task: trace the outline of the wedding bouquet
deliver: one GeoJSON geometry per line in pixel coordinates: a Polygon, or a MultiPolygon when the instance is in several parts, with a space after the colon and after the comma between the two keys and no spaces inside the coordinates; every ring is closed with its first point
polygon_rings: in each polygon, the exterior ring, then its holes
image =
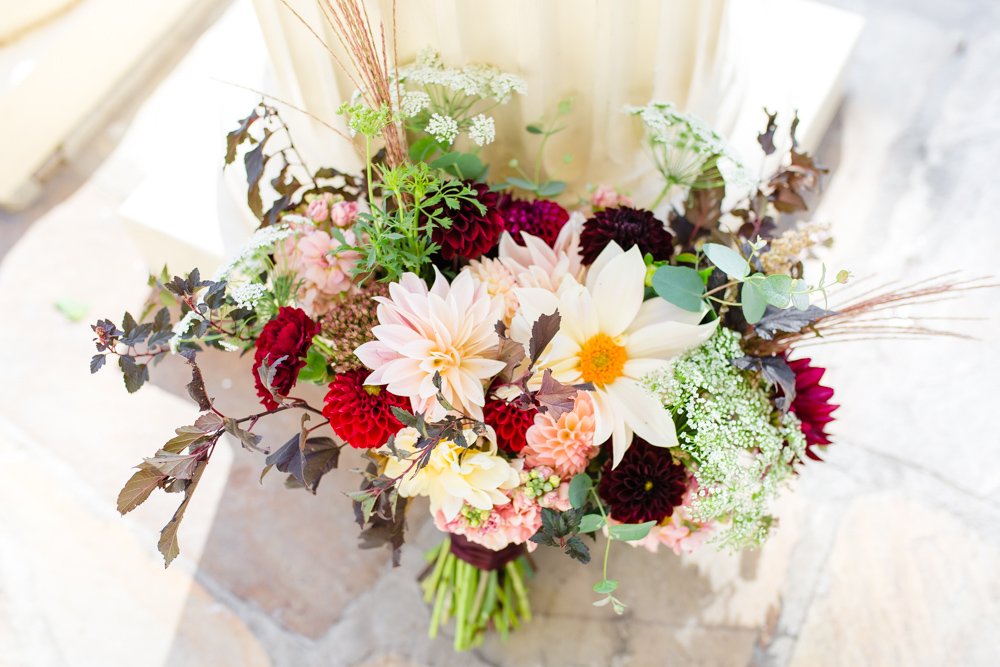
{"type": "MultiPolygon", "coordinates": [[[[805,275],[817,248],[830,241],[826,229],[801,217],[824,171],[796,147],[793,121],[787,154],[775,150],[776,117],[771,113],[758,140],[773,169],[757,178],[720,136],[667,103],[623,109],[622,123],[640,123],[663,191],[645,206],[609,184],[571,194],[564,182],[542,179],[540,166],[513,160],[506,179],[491,180],[481,149],[498,140],[491,110],[526,92],[522,79],[485,65],[448,68],[433,51],[402,67],[393,66],[365,28],[345,13],[343,31],[359,73],[357,97],[341,109],[365,160],[362,174],[304,167],[277,108],[263,100],[228,137],[227,165],[243,151],[250,207],[262,222],[245,247],[209,280],[198,273],[154,279],[160,309],[97,324],[93,372],[115,356],[129,393],[148,381],[149,367],[171,353],[182,355],[193,369],[189,391],[201,413],[140,464],[119,495],[118,510],[128,513],[157,489],[183,495],[179,508],[162,532],[159,547],[168,565],[179,554],[178,525],[220,438],[228,433],[288,477],[288,484],[314,493],[323,477],[337,467],[341,448],[362,449],[366,462],[351,501],[366,542],[387,542],[398,561],[411,500],[424,496],[444,542],[430,553],[422,584],[431,612],[431,635],[453,618],[455,649],[469,649],[491,628],[504,635],[530,618],[528,591],[532,550],[545,545],[586,564],[596,543],[604,561],[594,603],[624,610],[608,559],[614,542],[681,554],[708,542],[734,550],[760,545],[775,523],[768,509],[776,494],[831,442],[827,430],[836,408],[823,374],[798,348],[812,342],[932,331],[881,317],[887,309],[971,287],[949,280],[866,293],[833,309],[826,291],[848,281],[848,273],[805,275]],[[240,416],[223,414],[206,393],[196,354],[205,347],[254,354],[252,378],[262,409],[240,416]],[[264,443],[253,431],[260,420],[287,409],[302,412],[302,428],[284,444],[264,443]],[[322,406],[294,395],[299,382],[327,386],[322,406]]],[[[572,104],[565,102],[549,118],[528,126],[543,154],[547,139],[572,120],[572,104]]]]}

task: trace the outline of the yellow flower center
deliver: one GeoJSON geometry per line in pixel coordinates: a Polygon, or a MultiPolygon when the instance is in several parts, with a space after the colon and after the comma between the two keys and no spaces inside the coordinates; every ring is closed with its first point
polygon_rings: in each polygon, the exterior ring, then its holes
{"type": "Polygon", "coordinates": [[[372,396],[377,396],[381,394],[382,387],[377,385],[363,385],[363,390],[368,394],[372,396]]]}
{"type": "Polygon", "coordinates": [[[587,340],[582,346],[579,355],[579,368],[584,381],[593,383],[598,386],[610,384],[622,375],[627,356],[625,348],[619,345],[608,335],[600,333],[587,340]]]}
{"type": "Polygon", "coordinates": [[[644,485],[644,490],[647,492],[652,490],[654,486],[654,484],[651,480],[647,480],[644,485]]]}

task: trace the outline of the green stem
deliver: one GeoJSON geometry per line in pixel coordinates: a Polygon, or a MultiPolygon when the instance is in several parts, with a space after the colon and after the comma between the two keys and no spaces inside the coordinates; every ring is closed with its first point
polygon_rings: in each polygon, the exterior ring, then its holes
{"type": "MultiPolygon", "coordinates": [[[[604,526],[609,526],[608,519],[602,503],[595,489],[591,487],[590,491],[593,498],[604,521],[604,526]]],[[[603,580],[607,582],[607,571],[611,541],[610,530],[606,540],[606,544],[603,562],[603,580]]]]}

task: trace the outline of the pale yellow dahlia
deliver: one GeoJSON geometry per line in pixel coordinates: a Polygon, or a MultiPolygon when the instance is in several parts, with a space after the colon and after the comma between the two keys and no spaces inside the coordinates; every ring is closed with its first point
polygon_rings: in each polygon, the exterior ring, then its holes
{"type": "MultiPolygon", "coordinates": [[[[455,519],[465,504],[480,510],[490,510],[495,506],[510,503],[510,497],[504,492],[516,488],[520,483],[519,472],[504,458],[497,455],[495,444],[490,443],[488,451],[463,447],[450,440],[442,440],[435,445],[427,464],[418,470],[414,460],[418,456],[416,446],[420,434],[413,428],[403,428],[394,438],[395,447],[402,457],[389,456],[384,472],[389,478],[400,478],[397,487],[399,494],[404,497],[425,496],[429,497],[432,516],[440,511],[447,521],[455,519]]],[[[468,431],[469,442],[475,442],[475,435],[468,431]]]]}

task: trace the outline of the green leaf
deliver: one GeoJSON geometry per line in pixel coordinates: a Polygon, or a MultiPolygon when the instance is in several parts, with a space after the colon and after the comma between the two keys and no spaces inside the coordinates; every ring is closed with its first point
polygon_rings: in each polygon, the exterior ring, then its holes
{"type": "Polygon", "coordinates": [[[480,180],[486,173],[487,167],[477,155],[470,153],[461,153],[452,168],[447,170],[458,178],[475,181],[480,180]]]}
{"type": "Polygon", "coordinates": [[[570,113],[572,108],[572,98],[568,98],[560,101],[557,107],[557,115],[566,115],[570,113]]]}
{"type": "Polygon", "coordinates": [[[762,317],[766,309],[767,303],[765,298],[756,287],[756,283],[752,281],[747,281],[742,284],[741,291],[741,306],[745,317],[748,323],[753,324],[757,323],[762,317]]]}
{"type": "Polygon", "coordinates": [[[700,312],[703,307],[702,295],[704,294],[704,283],[696,270],[690,268],[665,265],[658,268],[652,278],[652,287],[660,297],[681,308],[693,312],[700,312]]]}
{"type": "Polygon", "coordinates": [[[529,191],[533,192],[537,190],[538,186],[530,181],[521,178],[513,177],[508,177],[507,182],[512,186],[529,191]]]}
{"type": "Polygon", "coordinates": [[[307,352],[306,365],[299,371],[298,378],[299,381],[320,384],[326,383],[328,376],[326,358],[316,345],[311,345],[307,352]]]}
{"type": "Polygon", "coordinates": [[[117,501],[117,509],[123,515],[142,504],[166,477],[157,470],[148,468],[142,468],[135,473],[126,483],[119,494],[117,501]]]}
{"type": "Polygon", "coordinates": [[[738,253],[730,248],[721,244],[707,243],[703,247],[704,253],[713,264],[725,273],[732,279],[737,280],[741,280],[750,274],[750,267],[746,259],[738,253]]]}
{"type": "Polygon", "coordinates": [[[618,524],[609,526],[609,534],[612,539],[623,541],[633,541],[640,540],[646,537],[650,531],[652,527],[656,525],[656,521],[649,521],[641,524],[618,524]]]}
{"type": "Polygon", "coordinates": [[[439,147],[437,141],[432,137],[428,136],[424,136],[410,145],[409,152],[409,157],[412,162],[426,162],[438,151],[439,147]]]}
{"type": "Polygon", "coordinates": [[[594,532],[602,528],[605,523],[605,519],[599,514],[589,514],[582,517],[578,529],[580,533],[587,533],[594,532]]]}
{"type": "Polygon", "coordinates": [[[86,317],[88,310],[87,304],[81,301],[70,298],[64,298],[56,301],[55,304],[56,309],[72,322],[78,322],[82,320],[86,317]]]}
{"type": "Polygon", "coordinates": [[[685,263],[690,264],[696,266],[698,263],[698,258],[695,254],[691,253],[680,253],[675,258],[678,263],[685,263]]]}
{"type": "Polygon", "coordinates": [[[595,593],[603,595],[608,595],[614,592],[618,587],[618,582],[615,580],[604,580],[594,585],[593,589],[595,593]]]}
{"type": "Polygon", "coordinates": [[[790,305],[791,299],[791,292],[793,281],[790,276],[781,274],[770,275],[760,282],[759,289],[767,302],[772,305],[778,308],[786,308],[790,305]]]}
{"type": "Polygon", "coordinates": [[[525,128],[528,133],[535,134],[539,135],[544,134],[544,130],[540,126],[536,124],[529,124],[525,128]]]}
{"type": "Polygon", "coordinates": [[[586,504],[588,495],[592,489],[593,483],[589,475],[585,473],[581,473],[574,476],[570,482],[568,494],[572,508],[581,508],[586,504]]]}
{"type": "Polygon", "coordinates": [[[542,197],[553,197],[559,195],[565,190],[567,185],[566,182],[560,181],[547,181],[539,186],[537,190],[537,194],[542,197]]]}
{"type": "Polygon", "coordinates": [[[792,285],[791,297],[793,305],[797,310],[804,311],[808,310],[810,306],[809,288],[802,279],[796,279],[792,285]]]}

